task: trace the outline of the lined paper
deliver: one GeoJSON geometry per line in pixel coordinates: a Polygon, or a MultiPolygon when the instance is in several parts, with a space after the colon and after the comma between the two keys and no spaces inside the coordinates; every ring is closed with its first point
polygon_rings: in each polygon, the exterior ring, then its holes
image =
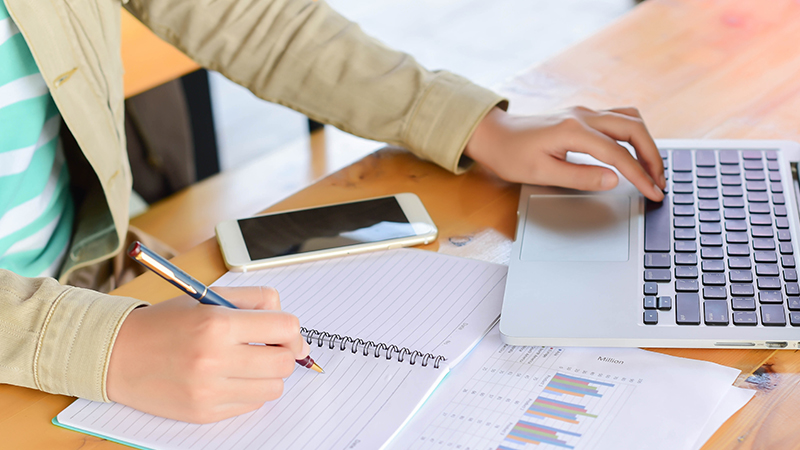
{"type": "Polygon", "coordinates": [[[503,266],[411,249],[399,249],[283,267],[248,273],[227,273],[213,286],[273,286],[280,292],[283,309],[297,315],[304,327],[444,356],[448,359],[438,368],[389,359],[382,354],[345,351],[312,345],[313,358],[327,371],[322,375],[298,367],[286,381],[283,396],[256,411],[213,424],[197,425],[152,416],[118,404],[105,404],[79,399],[57,416],[59,424],[148,448],[211,450],[305,448],[381,448],[398,432],[447,374],[450,366],[465,356],[498,319],[507,269],[503,266]]]}

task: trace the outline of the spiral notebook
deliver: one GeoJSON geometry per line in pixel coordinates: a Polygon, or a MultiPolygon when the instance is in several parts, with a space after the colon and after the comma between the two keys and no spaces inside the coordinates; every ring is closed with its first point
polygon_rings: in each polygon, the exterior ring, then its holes
{"type": "Polygon", "coordinates": [[[213,286],[269,285],[279,289],[283,309],[299,317],[315,360],[327,371],[322,375],[298,367],[286,381],[283,397],[253,412],[212,424],[196,425],[152,416],[118,404],[77,400],[52,420],[57,425],[141,448],[180,449],[380,448],[385,446],[427,399],[449,371],[474,347],[499,318],[506,273],[505,266],[412,249],[399,249],[293,265],[247,273],[229,273],[220,278],[213,286]]]}

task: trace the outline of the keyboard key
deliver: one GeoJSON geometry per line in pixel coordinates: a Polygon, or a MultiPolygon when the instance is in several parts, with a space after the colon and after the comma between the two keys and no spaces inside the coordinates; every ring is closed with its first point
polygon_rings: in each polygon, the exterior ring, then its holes
{"type": "Polygon", "coordinates": [[[777,194],[783,193],[783,187],[781,183],[779,182],[771,182],[770,185],[770,191],[773,193],[779,193],[777,194]]]}
{"type": "Polygon", "coordinates": [[[785,292],[787,296],[796,296],[800,295],[800,285],[797,284],[799,283],[794,282],[790,282],[785,284],[784,289],[785,287],[785,292]]]}
{"type": "Polygon", "coordinates": [[[706,189],[709,188],[713,188],[717,187],[717,182],[716,178],[698,178],[696,182],[697,187],[706,189]]]}
{"type": "Polygon", "coordinates": [[[711,150],[696,150],[695,153],[695,159],[697,167],[715,167],[716,161],[715,151],[711,150]]]}
{"type": "Polygon", "coordinates": [[[660,296],[657,300],[657,308],[660,310],[670,310],[672,307],[672,301],[671,297],[667,296],[660,296]]]}
{"type": "Polygon", "coordinates": [[[793,326],[800,326],[800,312],[790,312],[789,315],[790,320],[790,324],[793,326]]]}
{"type": "Polygon", "coordinates": [[[779,270],[777,264],[756,264],[756,274],[759,276],[776,276],[779,274],[779,270]]]}
{"type": "Polygon", "coordinates": [[[753,276],[752,271],[748,270],[731,270],[729,273],[729,278],[732,283],[737,282],[744,282],[751,283],[753,280],[753,276]]]}
{"type": "Polygon", "coordinates": [[[678,183],[691,183],[694,179],[693,174],[690,172],[677,172],[673,174],[673,182],[678,183]]]}
{"type": "Polygon", "coordinates": [[[772,225],[772,220],[770,214],[754,214],[750,216],[750,224],[755,226],[764,225],[772,225]]]}
{"type": "Polygon", "coordinates": [[[716,177],[716,169],[712,167],[698,167],[696,170],[696,176],[699,178],[707,178],[716,177]]]}
{"type": "Polygon", "coordinates": [[[771,182],[773,182],[777,183],[781,181],[781,177],[780,172],[776,171],[772,171],[768,172],[768,177],[771,182]]]}
{"type": "Polygon", "coordinates": [[[723,206],[726,208],[743,208],[745,203],[743,197],[724,197],[723,200],[723,206]]]}
{"type": "Polygon", "coordinates": [[[649,325],[654,325],[658,323],[658,312],[654,310],[645,310],[643,318],[644,324],[649,325]]]}
{"type": "Polygon", "coordinates": [[[778,158],[778,152],[775,150],[770,150],[765,152],[765,156],[767,160],[772,161],[776,161],[778,158]]]}
{"type": "MultiPolygon", "coordinates": [[[[696,226],[695,217],[674,217],[674,226],[677,228],[692,228],[696,226]]],[[[666,232],[666,236],[669,237],[669,221],[668,223],[669,215],[669,210],[665,208],[667,220],[666,232]]],[[[645,223],[646,227],[645,229],[647,232],[647,217],[645,223]]],[[[667,240],[667,247],[669,246],[669,242],[667,240]]]]}
{"type": "Polygon", "coordinates": [[[698,278],[698,270],[696,266],[679,266],[675,268],[675,278],[698,278]]]}
{"type": "Polygon", "coordinates": [[[731,284],[730,288],[732,296],[755,296],[753,285],[751,284],[731,284]]]}
{"type": "Polygon", "coordinates": [[[724,175],[720,177],[720,181],[723,186],[741,186],[742,182],[740,176],[736,175],[724,175]]]}
{"type": "Polygon", "coordinates": [[[745,326],[754,326],[758,324],[758,320],[755,311],[733,311],[733,321],[734,325],[745,326]]]}
{"type": "Polygon", "coordinates": [[[674,244],[674,250],[677,252],[693,252],[693,253],[697,251],[697,246],[696,241],[692,240],[676,240],[674,244]]]}
{"type": "Polygon", "coordinates": [[[672,187],[673,192],[679,194],[689,194],[693,193],[694,188],[692,184],[690,183],[675,183],[672,187]]]}
{"type": "Polygon", "coordinates": [[[668,269],[648,269],[644,271],[644,277],[645,281],[666,282],[671,281],[671,271],[668,269]]]}
{"type": "Polygon", "coordinates": [[[698,209],[708,211],[717,211],[721,208],[718,200],[698,200],[698,209]]]}
{"type": "Polygon", "coordinates": [[[780,279],[777,277],[757,277],[757,284],[759,289],[781,289],[781,284],[780,279]]]}
{"type": "Polygon", "coordinates": [[[745,170],[762,170],[764,166],[763,167],[763,162],[760,160],[746,160],[743,164],[745,170]]]}
{"type": "Polygon", "coordinates": [[[765,304],[775,304],[783,302],[781,291],[777,290],[772,290],[768,291],[760,291],[758,295],[760,303],[765,304]]]}
{"type": "Polygon", "coordinates": [[[728,267],[731,269],[751,269],[751,262],[750,258],[736,257],[728,259],[728,267]]]}
{"type": "Polygon", "coordinates": [[[769,171],[778,171],[780,170],[780,166],[778,162],[776,161],[768,161],[767,163],[767,167],[769,171]]]}
{"type": "Polygon", "coordinates": [[[727,302],[718,300],[708,300],[704,302],[705,320],[706,325],[729,325],[728,313],[727,302]]]}
{"type": "Polygon", "coordinates": [[[670,268],[671,266],[670,253],[645,253],[644,264],[645,268],[670,268]]]}
{"type": "Polygon", "coordinates": [[[779,229],[781,230],[777,230],[777,236],[779,241],[791,241],[791,234],[789,230],[783,229],[779,229]]]}
{"type": "Polygon", "coordinates": [[[658,287],[657,283],[653,282],[645,282],[644,285],[644,295],[657,295],[658,293],[658,287]]]}
{"type": "Polygon", "coordinates": [[[777,256],[776,252],[772,251],[755,251],[754,256],[755,262],[760,263],[777,263],[777,256]]]}
{"type": "Polygon", "coordinates": [[[680,325],[700,325],[700,302],[698,294],[677,294],[675,297],[676,323],[680,325]]]}
{"type": "Polygon", "coordinates": [[[699,285],[697,280],[687,279],[679,279],[675,281],[675,292],[699,292],[699,285]]]}
{"type": "Polygon", "coordinates": [[[722,193],[723,197],[743,197],[743,190],[741,186],[732,186],[728,185],[722,187],[722,193]]]}
{"type": "Polygon", "coordinates": [[[721,218],[719,211],[700,211],[698,217],[700,222],[720,222],[721,218]]]}
{"type": "Polygon", "coordinates": [[[761,158],[761,151],[757,150],[746,150],[742,151],[742,158],[745,160],[760,160],[761,158]]]}
{"type": "Polygon", "coordinates": [[[740,175],[741,170],[739,164],[734,164],[736,165],[722,165],[720,168],[720,174],[723,175],[740,175]]]}
{"type": "Polygon", "coordinates": [[[779,245],[779,250],[782,255],[794,254],[793,253],[793,247],[791,243],[792,242],[781,242],[779,245]]]}
{"type": "Polygon", "coordinates": [[[785,198],[784,194],[775,194],[772,196],[773,204],[778,205],[784,205],[785,203],[785,198]]]}
{"type": "Polygon", "coordinates": [[[762,324],[766,326],[785,326],[786,324],[785,313],[782,305],[761,305],[761,316],[762,324]]]}
{"type": "Polygon", "coordinates": [[[700,224],[700,234],[721,234],[722,230],[721,224],[717,222],[705,222],[700,224]]]}
{"type": "Polygon", "coordinates": [[[675,194],[673,197],[673,205],[694,205],[694,196],[690,194],[675,194]]]}
{"type": "Polygon", "coordinates": [[[787,269],[783,270],[783,277],[784,281],[789,282],[794,282],[798,281],[798,277],[797,272],[795,269],[787,269]]]}
{"type": "Polygon", "coordinates": [[[673,237],[677,240],[692,240],[696,239],[696,232],[694,228],[675,228],[673,231],[673,237]]]}
{"type": "Polygon", "coordinates": [[[707,260],[702,262],[702,268],[703,272],[724,272],[725,270],[724,262],[720,260],[707,260]]]}
{"type": "Polygon", "coordinates": [[[775,240],[770,238],[754,238],[753,241],[753,248],[756,250],[775,250],[776,246],[775,244],[775,240]]]}
{"type": "Polygon", "coordinates": [[[715,200],[719,198],[719,191],[715,188],[699,188],[697,191],[697,197],[700,199],[706,199],[715,200]]]}
{"type": "Polygon", "coordinates": [[[695,215],[695,209],[693,205],[677,205],[673,207],[673,214],[676,216],[691,216],[695,215]]]}
{"type": "Polygon", "coordinates": [[[800,311],[800,297],[788,297],[787,300],[787,305],[790,311],[800,311]]]}
{"type": "Polygon", "coordinates": [[[654,296],[645,296],[643,300],[643,305],[644,309],[656,309],[657,303],[656,297],[654,296]]]}
{"type": "Polygon", "coordinates": [[[674,257],[674,261],[676,265],[697,265],[697,255],[694,253],[677,253],[674,257]]]}
{"type": "Polygon", "coordinates": [[[754,298],[750,297],[734,297],[731,299],[732,309],[737,310],[747,310],[754,311],[756,308],[756,303],[754,298]]]}
{"type": "Polygon", "coordinates": [[[788,211],[785,205],[776,205],[774,208],[774,212],[775,216],[779,217],[783,217],[787,216],[788,211]]]}
{"type": "Polygon", "coordinates": [[[739,164],[739,156],[738,151],[734,150],[720,150],[718,155],[720,164],[726,165],[733,164],[739,164]]]}
{"type": "Polygon", "coordinates": [[[645,207],[645,243],[644,247],[646,252],[670,252],[670,242],[669,209],[662,203],[658,203],[647,200],[645,207]]]}
{"type": "Polygon", "coordinates": [[[749,245],[745,244],[729,244],[727,247],[727,252],[728,256],[750,256],[750,249],[749,245]]]}
{"type": "Polygon", "coordinates": [[[727,232],[726,235],[726,243],[741,243],[745,244],[749,242],[749,238],[747,232],[727,232]]]}
{"type": "Polygon", "coordinates": [[[761,203],[755,203],[753,204],[749,204],[748,207],[748,211],[752,214],[769,214],[770,211],[769,204],[761,203]]]}
{"type": "Polygon", "coordinates": [[[676,150],[672,152],[672,166],[674,172],[691,172],[693,167],[692,160],[692,154],[690,150],[676,150]]]}
{"type": "Polygon", "coordinates": [[[723,240],[721,235],[717,235],[705,234],[707,235],[702,235],[700,240],[701,246],[707,247],[710,246],[722,246],[723,240]]]}
{"type": "MultiPolygon", "coordinates": [[[[766,183],[763,181],[746,181],[746,189],[748,193],[757,192],[765,192],[767,189],[766,183]]],[[[763,172],[762,175],[763,178],[763,172]]]]}
{"type": "Polygon", "coordinates": [[[749,202],[768,202],[769,200],[768,196],[766,192],[759,192],[755,191],[757,192],[748,192],[747,194],[747,198],[749,202]]]}
{"type": "MultiPolygon", "coordinates": [[[[726,286],[726,281],[724,273],[704,273],[702,277],[702,281],[704,286],[726,286]]],[[[723,294],[724,296],[724,289],[723,294]]]]}
{"type": "Polygon", "coordinates": [[[794,268],[795,266],[795,261],[794,256],[788,255],[783,255],[785,256],[781,256],[781,265],[785,268],[794,268]]]}
{"type": "MultiPolygon", "coordinates": [[[[754,181],[763,181],[767,180],[763,171],[745,170],[745,180],[748,181],[747,185],[747,189],[751,191],[749,182],[754,181]]],[[[764,190],[766,190],[766,184],[764,184],[764,190]]],[[[760,189],[752,189],[755,190],[762,190],[760,189]]]]}
{"type": "Polygon", "coordinates": [[[751,235],[754,237],[767,237],[772,238],[774,235],[774,229],[770,226],[753,226],[751,230],[751,235]]]}
{"type": "Polygon", "coordinates": [[[743,208],[726,208],[724,212],[724,218],[727,220],[740,220],[745,219],[746,216],[743,208]]]}
{"type": "MultiPolygon", "coordinates": [[[[789,223],[787,218],[785,217],[776,217],[775,222],[775,226],[779,229],[788,229],[789,227],[789,223]]],[[[702,219],[702,215],[700,219],[701,221],[702,219]]]]}
{"type": "Polygon", "coordinates": [[[701,250],[701,256],[704,260],[709,259],[722,259],[724,256],[723,249],[719,247],[702,247],[701,250]]]}
{"type": "Polygon", "coordinates": [[[725,220],[725,227],[726,231],[747,231],[747,223],[743,220],[725,220]]]}

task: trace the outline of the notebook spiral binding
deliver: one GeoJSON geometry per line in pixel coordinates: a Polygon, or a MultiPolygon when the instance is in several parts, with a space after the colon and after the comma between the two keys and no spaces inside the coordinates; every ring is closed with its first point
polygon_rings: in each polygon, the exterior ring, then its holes
{"type": "Polygon", "coordinates": [[[353,338],[349,336],[343,336],[313,329],[308,329],[301,326],[301,333],[310,345],[316,341],[318,348],[327,344],[329,349],[335,349],[338,344],[339,351],[346,351],[350,346],[350,351],[354,354],[361,352],[363,356],[370,356],[371,353],[376,359],[383,355],[388,361],[394,358],[399,362],[403,363],[407,355],[409,364],[415,365],[419,358],[422,367],[427,367],[429,362],[433,359],[433,367],[438,369],[441,362],[446,360],[446,357],[429,353],[425,353],[415,350],[412,351],[405,347],[400,348],[395,345],[388,345],[384,343],[376,343],[373,341],[365,341],[359,338],[353,338]]]}

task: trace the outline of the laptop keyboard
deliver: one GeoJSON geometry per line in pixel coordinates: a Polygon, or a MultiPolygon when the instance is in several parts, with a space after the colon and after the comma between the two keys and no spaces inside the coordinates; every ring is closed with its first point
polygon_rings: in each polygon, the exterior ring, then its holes
{"type": "Polygon", "coordinates": [[[643,323],[647,325],[670,324],[689,326],[800,326],[800,288],[784,190],[789,188],[791,180],[782,180],[776,150],[661,150],[668,186],[663,203],[647,201],[645,212],[643,323]]]}

